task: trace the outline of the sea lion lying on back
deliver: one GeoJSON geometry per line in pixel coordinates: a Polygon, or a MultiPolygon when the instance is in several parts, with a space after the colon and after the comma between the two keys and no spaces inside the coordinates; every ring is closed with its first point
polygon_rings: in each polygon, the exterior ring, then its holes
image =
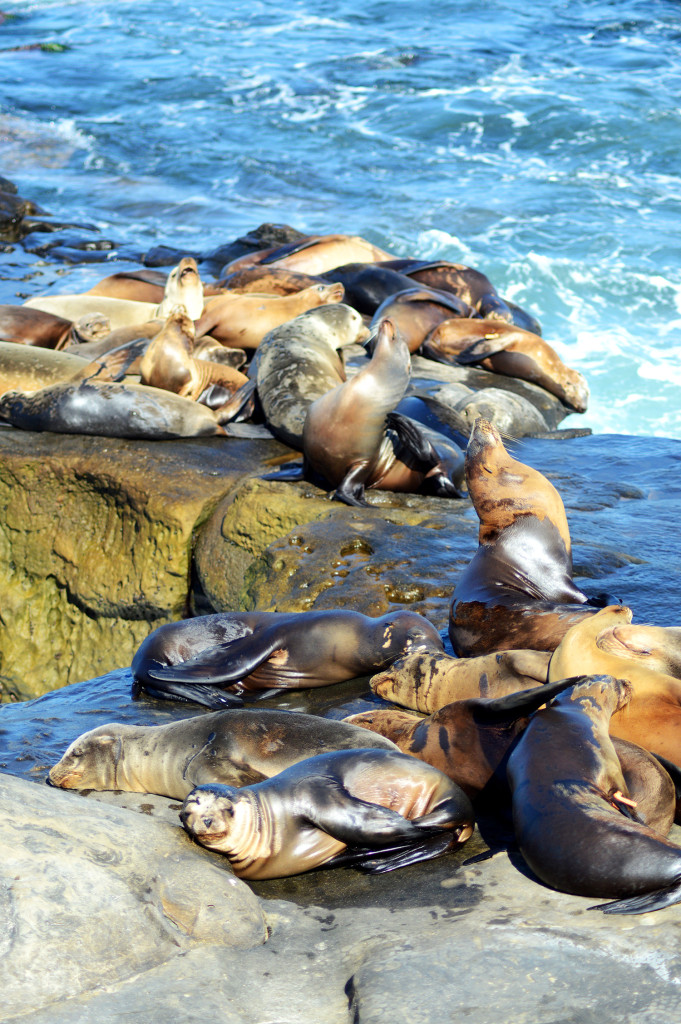
{"type": "Polygon", "coordinates": [[[243,786],[275,775],[299,761],[334,750],[375,747],[397,749],[391,741],[379,736],[369,737],[366,730],[339,722],[305,714],[274,710],[237,710],[210,713],[160,726],[138,726],[120,723],[111,723],[86,732],[72,742],[60,760],[49,772],[48,781],[51,785],[68,789],[116,790],[154,793],[182,800],[195,786],[215,782],[235,786],[243,786]]]}
{"type": "Polygon", "coordinates": [[[453,782],[435,769],[397,752],[382,750],[339,751],[310,758],[261,783],[239,789],[214,785],[198,787],[186,798],[180,816],[185,829],[202,845],[226,854],[237,877],[259,879],[293,875],[323,866],[331,867],[351,864],[366,871],[382,872],[439,855],[469,838],[474,828],[471,802],[453,782]]]}
{"type": "Polygon", "coordinates": [[[363,492],[368,488],[410,492],[419,491],[446,497],[461,497],[463,459],[460,450],[446,439],[393,412],[407,389],[410,373],[410,357],[406,344],[389,319],[384,319],[379,325],[371,361],[353,377],[315,400],[308,410],[303,433],[303,449],[306,462],[335,489],[335,497],[351,505],[367,505],[363,492]]]}

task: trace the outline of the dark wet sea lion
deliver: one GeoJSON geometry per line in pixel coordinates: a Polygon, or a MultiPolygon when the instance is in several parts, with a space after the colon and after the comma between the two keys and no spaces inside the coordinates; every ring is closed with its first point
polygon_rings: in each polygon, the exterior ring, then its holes
{"type": "Polygon", "coordinates": [[[466,455],[466,476],[470,496],[480,521],[478,550],[467,567],[457,579],[450,607],[449,634],[456,654],[468,657],[511,648],[553,651],[571,626],[597,610],[572,580],[571,542],[563,503],[556,489],[541,473],[517,461],[507,453],[497,430],[488,420],[478,419],[471,433],[466,455]]]}
{"type": "Polygon", "coordinates": [[[342,285],[331,285],[321,284],[284,296],[255,293],[242,294],[228,291],[207,300],[203,313],[196,325],[197,337],[207,333],[225,345],[250,349],[258,347],[262,340],[270,331],[310,309],[329,304],[340,303],[343,298],[342,285]]]}
{"type": "Polygon", "coordinates": [[[313,309],[278,327],[267,334],[256,351],[248,375],[256,380],[258,394],[266,421],[273,433],[291,447],[302,450],[304,425],[307,412],[313,401],[346,379],[343,363],[338,351],[349,345],[366,340],[369,334],[360,315],[348,305],[336,303],[313,309]]]}
{"type": "Polygon", "coordinates": [[[500,697],[546,683],[550,653],[528,650],[508,650],[473,658],[452,658],[444,653],[432,652],[416,652],[405,655],[370,680],[372,689],[382,698],[423,713],[429,714],[456,700],[500,697]]]}
{"type": "Polygon", "coordinates": [[[607,913],[643,913],[681,902],[681,848],[637,820],[608,730],[610,716],[628,701],[632,687],[626,681],[608,676],[591,676],[555,698],[551,704],[534,716],[508,760],[507,773],[513,793],[513,816],[517,842],[531,870],[546,884],[565,893],[616,900],[600,908],[607,913]]]}
{"type": "Polygon", "coordinates": [[[273,265],[308,274],[319,275],[326,274],[335,267],[351,262],[374,262],[391,259],[391,255],[359,236],[337,235],[328,235],[322,236],[312,235],[284,245],[248,253],[232,261],[223,268],[223,275],[227,275],[243,268],[257,264],[273,265]]]}
{"type": "Polygon", "coordinates": [[[174,394],[141,385],[102,382],[90,380],[78,383],[62,382],[45,387],[30,394],[16,389],[0,396],[0,418],[24,430],[97,435],[101,436],[159,440],[182,437],[224,435],[224,431],[211,411],[203,406],[174,394]]]}
{"type": "Polygon", "coordinates": [[[387,871],[440,854],[469,838],[474,828],[470,801],[453,782],[435,769],[401,753],[377,749],[333,752],[300,762],[271,779],[240,789],[213,785],[198,787],[186,798],[180,816],[185,829],[202,845],[226,854],[236,875],[248,879],[280,878],[325,866],[353,865],[372,872],[387,871]]]}
{"type": "MultiPolygon", "coordinates": [[[[49,772],[48,780],[51,785],[69,789],[114,790],[155,793],[183,800],[195,786],[214,782],[235,786],[243,786],[275,775],[301,760],[334,750],[372,747],[365,730],[340,722],[305,714],[274,710],[234,710],[209,713],[159,726],[138,726],[120,723],[111,723],[89,731],[73,741],[60,760],[49,772]]],[[[396,749],[390,740],[376,736],[376,747],[396,749]]]]}
{"type": "Polygon", "coordinates": [[[339,281],[345,287],[345,300],[361,313],[372,317],[382,303],[398,293],[413,290],[415,286],[410,278],[380,263],[355,263],[346,264],[335,268],[324,275],[327,280],[339,281]]]}
{"type": "Polygon", "coordinates": [[[315,400],[308,410],[303,433],[303,449],[306,460],[335,490],[335,497],[349,504],[365,505],[364,490],[370,488],[411,492],[419,490],[447,497],[461,497],[462,460],[460,450],[443,437],[437,447],[432,444],[429,434],[414,422],[392,412],[404,395],[409,382],[410,358],[406,344],[387,318],[379,325],[371,361],[353,377],[315,400]]]}
{"type": "Polygon", "coordinates": [[[58,350],[64,349],[71,341],[73,323],[70,319],[40,310],[9,304],[11,305],[0,305],[0,340],[16,344],[58,350]]]}
{"type": "Polygon", "coordinates": [[[334,610],[284,613],[268,612],[234,612],[203,616],[163,625],[150,634],[137,651],[132,662],[133,676],[145,691],[161,697],[177,697],[217,706],[221,703],[241,703],[233,696],[277,689],[321,686],[372,673],[410,650],[442,650],[440,635],[428,620],[413,612],[399,611],[375,618],[350,610],[334,610]],[[215,692],[216,686],[229,693],[215,692]]]}
{"type": "Polygon", "coordinates": [[[442,260],[430,261],[410,259],[392,260],[387,265],[418,282],[439,291],[448,291],[478,312],[481,317],[514,322],[514,312],[483,273],[470,267],[442,260]]]}
{"type": "Polygon", "coordinates": [[[436,326],[453,316],[461,316],[470,317],[473,311],[453,295],[427,288],[412,286],[409,290],[392,295],[381,304],[373,315],[371,326],[376,326],[385,318],[389,318],[403,336],[411,353],[416,352],[436,326]]]}
{"type": "Polygon", "coordinates": [[[610,725],[612,735],[626,739],[681,765],[681,680],[676,674],[679,670],[679,629],[631,625],[631,608],[617,605],[604,608],[568,632],[553,655],[549,667],[550,680],[569,667],[584,673],[617,675],[625,678],[631,684],[632,694],[628,703],[613,715],[610,725]]]}
{"type": "Polygon", "coordinates": [[[431,331],[421,347],[421,354],[444,363],[466,365],[478,364],[495,372],[534,383],[560,398],[566,406],[578,412],[586,411],[589,395],[588,385],[582,374],[564,364],[552,347],[538,335],[502,321],[474,319],[452,318],[443,321],[431,331]]]}

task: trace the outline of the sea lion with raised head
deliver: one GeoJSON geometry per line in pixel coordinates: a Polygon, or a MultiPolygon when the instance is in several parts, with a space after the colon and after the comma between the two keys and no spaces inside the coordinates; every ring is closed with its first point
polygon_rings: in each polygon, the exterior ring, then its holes
{"type": "Polygon", "coordinates": [[[513,821],[519,848],[530,869],[546,884],[565,893],[616,900],[599,908],[608,913],[641,913],[659,909],[681,901],[681,848],[638,820],[608,731],[610,716],[624,707],[632,694],[629,682],[609,676],[585,676],[533,717],[508,760],[507,772],[513,795],[513,821]]]}
{"type": "Polygon", "coordinates": [[[370,674],[411,650],[443,650],[440,635],[431,622],[414,612],[396,611],[376,619],[348,609],[300,612],[226,612],[161,625],[146,638],[131,661],[134,679],[146,691],[162,698],[191,700],[213,707],[228,704],[240,704],[242,695],[254,696],[280,689],[315,687],[370,674]]]}
{"type": "Polygon", "coordinates": [[[185,828],[199,844],[226,854],[236,875],[250,880],[283,877],[319,868],[351,865],[376,874],[437,856],[466,841],[474,831],[471,802],[452,781],[432,767],[395,751],[375,750],[336,751],[298,763],[273,778],[240,789],[215,785],[198,787],[185,799],[180,817],[185,828]]]}
{"type": "Polygon", "coordinates": [[[469,657],[506,649],[554,650],[570,627],[596,611],[596,605],[572,580],[571,542],[563,502],[550,481],[538,471],[513,459],[506,451],[497,429],[487,420],[477,419],[467,447],[465,466],[469,493],[480,521],[478,549],[468,566],[457,579],[450,607],[449,633],[456,655],[469,657]]]}
{"type": "Polygon", "coordinates": [[[410,357],[406,343],[388,318],[379,324],[371,361],[353,377],[315,400],[308,410],[303,432],[303,450],[307,463],[335,489],[335,497],[350,505],[366,505],[365,489],[372,488],[410,492],[421,491],[445,497],[462,497],[463,459],[460,450],[448,440],[393,412],[407,389],[410,373],[410,357]],[[439,438],[435,446],[430,439],[434,436],[439,438]]]}
{"type": "Polygon", "coordinates": [[[197,264],[195,259],[191,257],[184,257],[177,266],[170,271],[165,285],[163,298],[159,305],[156,315],[159,318],[167,317],[176,305],[182,305],[186,310],[189,317],[194,321],[198,321],[202,314],[204,303],[204,291],[197,264]]]}
{"type": "Polygon", "coordinates": [[[58,763],[51,768],[47,779],[51,785],[68,789],[113,790],[154,793],[183,800],[197,784],[218,783],[239,787],[271,777],[300,761],[329,751],[372,747],[397,749],[391,741],[381,736],[369,737],[367,731],[344,723],[311,715],[277,710],[235,710],[209,713],[159,726],[138,726],[125,723],[109,723],[82,734],[71,743],[58,763]]]}

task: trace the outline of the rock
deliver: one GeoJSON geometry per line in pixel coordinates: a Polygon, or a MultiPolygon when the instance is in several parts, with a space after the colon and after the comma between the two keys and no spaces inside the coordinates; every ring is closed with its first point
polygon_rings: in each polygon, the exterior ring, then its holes
{"type": "Polygon", "coordinates": [[[202,942],[247,949],[266,939],[265,918],[256,898],[245,884],[234,877],[226,861],[205,858],[181,829],[119,808],[89,803],[80,797],[3,775],[0,790],[0,806],[4,824],[0,847],[0,928],[3,965],[3,1018],[28,1013],[58,1000],[120,982],[176,957],[202,942]]]}
{"type": "Polygon", "coordinates": [[[220,246],[199,258],[203,266],[217,276],[225,265],[233,260],[249,253],[268,248],[279,247],[307,236],[291,226],[284,224],[265,223],[233,241],[220,246]]]}

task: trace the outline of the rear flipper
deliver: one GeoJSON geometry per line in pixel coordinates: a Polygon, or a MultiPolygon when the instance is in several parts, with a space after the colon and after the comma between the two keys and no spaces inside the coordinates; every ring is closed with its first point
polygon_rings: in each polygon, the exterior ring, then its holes
{"type": "Polygon", "coordinates": [[[218,684],[229,685],[237,684],[257,669],[276,651],[286,646],[286,639],[281,635],[280,627],[274,626],[255,634],[248,634],[203,650],[190,659],[170,665],[151,664],[146,667],[144,675],[154,682],[164,686],[170,683],[211,686],[218,684]]]}
{"type": "Polygon", "coordinates": [[[135,680],[133,684],[132,693],[133,698],[138,697],[141,692],[153,698],[178,702],[198,704],[214,710],[224,710],[230,708],[243,707],[243,700],[216,687],[186,684],[182,684],[175,682],[162,682],[135,680]]]}
{"type": "Polygon", "coordinates": [[[384,873],[444,854],[452,846],[453,838],[451,830],[443,830],[418,842],[397,845],[393,847],[380,849],[360,848],[349,849],[338,855],[326,864],[325,867],[337,867],[344,866],[353,867],[366,873],[384,873]]]}
{"type": "Polygon", "coordinates": [[[601,910],[606,914],[640,914],[655,911],[681,902],[681,879],[670,886],[642,895],[598,905],[588,908],[601,910]]]}

